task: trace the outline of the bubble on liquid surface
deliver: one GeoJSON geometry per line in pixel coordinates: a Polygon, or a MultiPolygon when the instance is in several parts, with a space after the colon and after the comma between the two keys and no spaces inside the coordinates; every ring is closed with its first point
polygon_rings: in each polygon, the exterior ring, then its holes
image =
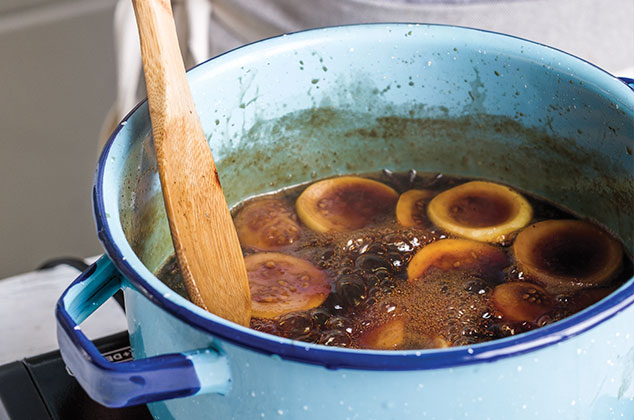
{"type": "MultiPolygon", "coordinates": [[[[568,314],[565,310],[552,311],[531,322],[517,322],[506,320],[488,303],[492,292],[499,283],[509,281],[530,281],[527,274],[514,265],[507,267],[504,272],[491,276],[454,269],[427,273],[422,281],[414,282],[407,278],[407,267],[416,253],[425,246],[452,236],[435,227],[404,228],[391,215],[358,231],[317,234],[302,226],[302,237],[288,252],[309,261],[327,273],[332,292],[319,307],[284,315],[274,319],[253,319],[251,327],[260,331],[310,343],[357,348],[361,344],[356,340],[373,326],[399,317],[406,320],[406,335],[400,349],[424,349],[430,342],[420,337],[438,337],[451,346],[469,346],[483,341],[510,336],[555,322],[568,314]]],[[[401,193],[409,189],[431,189],[439,192],[460,184],[463,180],[439,174],[403,174],[387,171],[381,180],[401,193]]],[[[511,254],[514,235],[508,235],[501,249],[507,254],[511,254]]],[[[566,215],[561,211],[544,205],[545,211],[538,209],[537,213],[546,214],[550,211],[559,218],[566,215]]],[[[281,194],[293,206],[297,193],[288,190],[281,194]]],[[[569,295],[557,302],[560,308],[572,301],[569,295]]],[[[172,284],[167,284],[180,294],[172,284]]],[[[247,254],[256,252],[248,249],[247,254]]],[[[419,351],[415,355],[425,354],[419,351]]]]}

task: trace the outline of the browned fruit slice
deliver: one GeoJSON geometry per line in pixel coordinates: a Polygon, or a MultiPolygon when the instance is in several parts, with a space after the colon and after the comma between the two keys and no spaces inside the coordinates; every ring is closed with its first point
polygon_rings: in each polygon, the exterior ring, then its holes
{"type": "Polygon", "coordinates": [[[251,202],[239,211],[234,220],[240,243],[245,247],[249,247],[261,250],[277,250],[292,244],[300,238],[300,229],[296,215],[290,206],[281,200],[268,198],[251,202]]]}
{"type": "Polygon", "coordinates": [[[433,268],[439,270],[463,270],[482,274],[498,272],[507,265],[507,256],[501,249],[485,243],[464,239],[442,239],[425,246],[414,255],[407,268],[408,281],[412,282],[420,278],[429,270],[433,268]]]}
{"type": "Polygon", "coordinates": [[[452,188],[439,194],[430,201],[427,210],[427,214],[432,222],[446,231],[455,235],[485,242],[499,242],[504,241],[507,235],[526,226],[532,218],[532,208],[524,197],[508,187],[490,182],[473,181],[452,188]]]}
{"type": "Polygon", "coordinates": [[[425,334],[420,334],[413,331],[407,331],[405,318],[393,318],[386,322],[366,331],[359,337],[358,342],[361,348],[380,350],[417,349],[446,348],[450,344],[440,336],[429,336],[425,334]]]}
{"type": "Polygon", "coordinates": [[[449,342],[443,338],[439,336],[431,336],[424,334],[408,334],[406,341],[407,349],[433,349],[446,348],[450,346],[449,342]]]}
{"type": "Polygon", "coordinates": [[[268,252],[253,254],[244,258],[250,287],[252,303],[252,316],[259,318],[274,318],[280,315],[291,312],[310,309],[319,306],[327,297],[331,290],[326,274],[308,261],[281,253],[268,252]]]}
{"type": "Polygon", "coordinates": [[[314,231],[322,233],[332,231],[349,231],[362,228],[380,216],[393,211],[398,195],[396,191],[390,187],[377,181],[353,176],[344,176],[317,182],[309,186],[298,198],[296,204],[297,212],[301,221],[314,231]]]}
{"type": "Polygon", "coordinates": [[[539,282],[552,293],[561,293],[579,289],[599,286],[607,284],[621,265],[623,254],[622,246],[617,240],[598,227],[590,223],[576,220],[547,220],[527,227],[518,234],[513,245],[514,252],[519,268],[527,277],[539,282]]]}
{"type": "Polygon", "coordinates": [[[425,211],[427,203],[433,195],[433,191],[427,190],[422,190],[412,189],[414,190],[409,190],[400,195],[396,207],[396,217],[399,224],[406,227],[424,226],[427,219],[425,211]]]}
{"type": "Polygon", "coordinates": [[[526,282],[518,282],[514,281],[501,284],[495,287],[492,294],[492,301],[495,308],[501,313],[503,318],[509,321],[515,321],[519,322],[523,321],[534,322],[540,317],[550,311],[555,307],[555,300],[542,288],[534,284],[526,282]]]}
{"type": "Polygon", "coordinates": [[[365,348],[379,350],[395,350],[405,341],[405,319],[401,318],[394,318],[365,332],[358,340],[360,347],[365,348]]]}

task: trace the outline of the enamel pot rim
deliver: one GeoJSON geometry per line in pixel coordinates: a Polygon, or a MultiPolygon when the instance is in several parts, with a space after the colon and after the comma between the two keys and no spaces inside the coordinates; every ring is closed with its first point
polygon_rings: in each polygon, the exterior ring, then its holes
{"type": "MultiPolygon", "coordinates": [[[[156,305],[182,321],[204,332],[250,350],[278,356],[283,359],[324,366],[334,369],[345,368],[375,370],[414,370],[448,368],[494,361],[499,359],[516,356],[561,342],[598,326],[634,303],[634,278],[630,280],[609,296],[598,303],[572,316],[547,326],[514,336],[469,346],[429,350],[385,351],[349,349],[299,342],[263,333],[224,320],[199,308],[170,290],[148,270],[133,252],[124,235],[118,218],[108,218],[104,191],[106,167],[114,145],[126,123],[146,101],[142,101],[126,116],[107,142],[99,159],[93,190],[93,205],[98,236],[112,261],[134,288],[156,305]]],[[[456,31],[472,31],[516,39],[518,43],[528,43],[544,49],[544,53],[562,55],[570,59],[570,55],[550,47],[511,36],[475,29],[446,25],[398,24],[366,24],[314,29],[297,33],[318,36],[327,36],[342,29],[361,32],[386,27],[417,25],[428,27],[448,27],[456,31]]],[[[281,42],[291,34],[279,36],[244,46],[225,54],[254,54],[259,44],[281,42]]],[[[620,81],[608,73],[595,66],[597,74],[615,87],[620,81]]],[[[634,93],[623,84],[623,92],[629,91],[631,97],[630,102],[634,103],[634,93]]],[[[198,65],[193,70],[206,65],[213,65],[214,58],[198,65]]]]}

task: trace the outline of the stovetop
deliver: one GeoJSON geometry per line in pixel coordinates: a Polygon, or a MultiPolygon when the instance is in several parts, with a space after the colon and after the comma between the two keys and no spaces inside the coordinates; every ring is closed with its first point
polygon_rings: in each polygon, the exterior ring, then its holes
{"type": "MultiPolygon", "coordinates": [[[[49,420],[87,420],[124,420],[129,419],[140,420],[153,419],[145,405],[115,409],[104,407],[90,399],[67,369],[58,350],[0,366],[0,419],[15,420],[49,420]]],[[[106,358],[114,362],[129,360],[131,356],[127,331],[94,341],[96,346],[106,358]]]]}

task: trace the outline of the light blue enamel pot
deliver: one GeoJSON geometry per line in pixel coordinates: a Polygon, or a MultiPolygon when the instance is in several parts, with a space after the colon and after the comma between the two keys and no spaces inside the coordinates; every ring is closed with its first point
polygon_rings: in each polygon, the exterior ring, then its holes
{"type": "MultiPolygon", "coordinates": [[[[204,63],[189,72],[193,94],[231,206],[246,197],[334,174],[383,170],[440,172],[501,181],[551,199],[606,226],[622,239],[628,253],[632,254],[634,186],[634,92],[622,81],[584,61],[548,47],[500,34],[448,26],[381,24],[318,29],[270,39],[246,46],[204,63]]],[[[60,298],[57,310],[59,344],[65,361],[91,397],[113,407],[147,402],[156,419],[458,419],[611,419],[634,418],[634,278],[600,302],[567,319],[527,333],[477,345],[425,351],[361,351],[296,342],[247,329],[204,312],[168,288],[152,274],[172,252],[152,147],[147,105],[143,102],[121,123],[107,145],[98,165],[93,193],[97,230],[107,254],[76,280],[60,298]],[[77,326],[119,288],[124,290],[131,343],[135,361],[116,364],[105,361],[77,326]]]]}

